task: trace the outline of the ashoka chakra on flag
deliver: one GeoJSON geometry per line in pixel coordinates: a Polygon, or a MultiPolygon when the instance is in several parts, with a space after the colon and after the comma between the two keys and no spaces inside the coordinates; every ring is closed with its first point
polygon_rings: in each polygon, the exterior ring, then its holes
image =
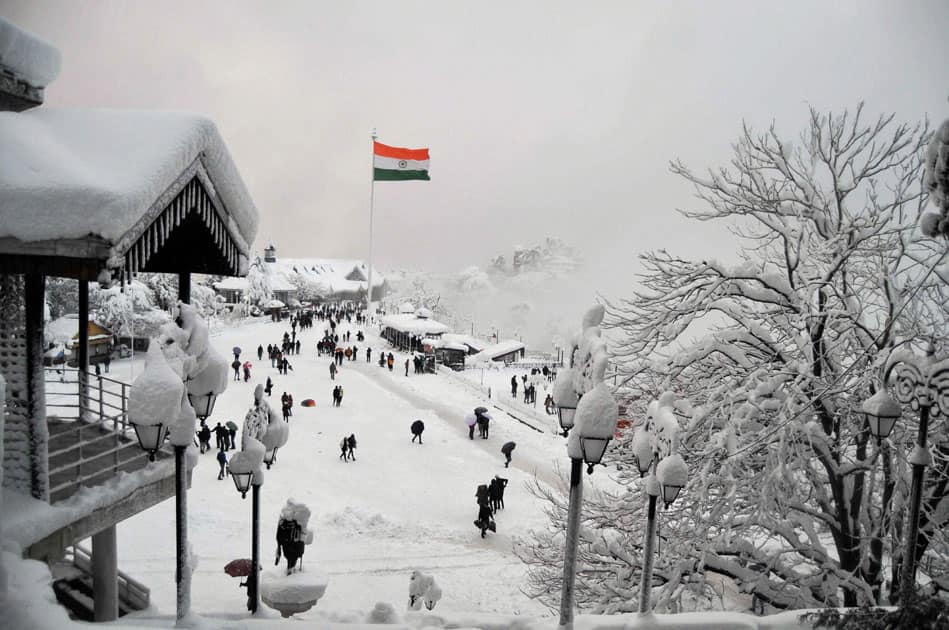
{"type": "Polygon", "coordinates": [[[375,181],[430,180],[428,172],[429,168],[429,148],[412,149],[388,146],[379,142],[374,142],[374,155],[373,160],[375,181]]]}

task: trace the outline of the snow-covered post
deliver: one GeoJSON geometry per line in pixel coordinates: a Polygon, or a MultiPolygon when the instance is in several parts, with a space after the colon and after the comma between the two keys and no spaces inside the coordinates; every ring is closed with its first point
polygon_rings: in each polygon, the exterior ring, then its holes
{"type": "MultiPolygon", "coordinates": [[[[5,391],[5,381],[2,375],[0,375],[0,540],[3,540],[3,527],[4,527],[2,515],[4,514],[2,502],[3,473],[4,447],[5,417],[6,412],[5,407],[6,396],[5,391]]],[[[7,586],[7,580],[5,568],[3,564],[2,554],[0,554],[0,601],[5,597],[7,586]]]]}
{"type": "Polygon", "coordinates": [[[245,499],[248,486],[252,487],[252,563],[251,572],[247,579],[248,595],[247,608],[253,615],[259,607],[259,573],[260,569],[259,554],[259,492],[264,480],[263,462],[265,451],[264,445],[257,438],[247,435],[249,421],[245,418],[244,433],[242,440],[242,450],[232,457],[228,467],[233,478],[237,489],[245,499]]]}
{"type": "Polygon", "coordinates": [[[608,362],[605,343],[602,339],[600,326],[605,312],[602,305],[595,305],[584,314],[582,332],[571,354],[571,367],[560,372],[554,387],[554,395],[564,433],[568,438],[567,450],[571,461],[570,488],[566,528],[559,628],[572,630],[577,552],[582,504],[582,466],[585,460],[588,465],[588,473],[592,473],[594,466],[599,463],[614,433],[618,417],[618,407],[603,379],[608,362]],[[576,412],[563,414],[572,407],[576,412]]]}
{"type": "Polygon", "coordinates": [[[129,405],[129,415],[143,448],[147,450],[152,461],[167,432],[174,448],[176,495],[176,552],[177,626],[189,625],[192,567],[187,524],[187,473],[198,462],[192,446],[197,418],[186,383],[197,383],[202,394],[209,391],[210,403],[201,407],[208,411],[213,405],[213,398],[226,387],[226,363],[209,347],[207,326],[191,305],[179,303],[179,325],[169,323],[163,327],[159,337],[150,342],[145,371],[133,382],[129,405]],[[189,447],[193,451],[188,458],[189,447]]]}
{"type": "Polygon", "coordinates": [[[675,394],[665,391],[659,399],[649,404],[645,423],[633,437],[632,447],[641,474],[649,473],[644,487],[648,498],[647,525],[644,533],[642,571],[640,587],[639,615],[651,614],[651,587],[655,555],[656,525],[656,504],[661,493],[666,507],[670,506],[687,482],[688,472],[683,458],[676,452],[678,448],[678,423],[674,414],[675,394]]]}

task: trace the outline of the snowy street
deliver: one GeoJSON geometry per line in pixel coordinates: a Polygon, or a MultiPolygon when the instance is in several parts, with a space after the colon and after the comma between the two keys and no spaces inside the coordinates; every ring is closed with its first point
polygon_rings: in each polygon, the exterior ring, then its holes
{"type": "MultiPolygon", "coordinates": [[[[240,425],[253,400],[253,387],[270,376],[275,384],[270,403],[278,410],[284,390],[294,397],[290,442],[280,450],[261,490],[261,557],[265,570],[272,570],[278,510],[289,496],[312,508],[315,543],[307,548],[303,567],[323,570],[330,576],[329,588],[317,608],[323,612],[366,611],[378,601],[388,601],[401,610],[406,604],[408,577],[415,568],[432,574],[445,592],[437,610],[542,615],[547,611],[518,592],[526,569],[511,552],[512,538],[547,524],[540,504],[523,486],[536,470],[541,478],[555,483],[553,459],[566,458],[562,441],[495,414],[488,440],[469,440],[462,416],[481,402],[440,375],[404,375],[404,355],[397,355],[393,372],[365,360],[365,346],[373,347],[373,358],[384,343],[372,334],[359,347],[359,361],[344,361],[334,381],[329,378],[329,357],[318,357],[314,346],[324,330],[317,320],[313,328],[298,334],[302,342],[301,354],[288,357],[294,369],[284,378],[267,361],[256,361],[256,346],[279,342],[289,323],[254,323],[219,332],[211,339],[222,356],[231,357],[231,348],[237,345],[254,365],[250,383],[232,381],[216,405],[209,427],[231,420],[240,425]],[[497,474],[509,479],[504,508],[496,517],[498,532],[482,539],[472,520],[477,516],[475,489],[497,474]],[[356,462],[345,463],[339,459],[339,440],[352,432],[357,436],[356,462]],[[505,470],[499,446],[510,439],[518,443],[511,468],[505,470]],[[412,444],[409,426],[416,418],[425,421],[424,445],[412,444]],[[340,383],[345,389],[341,408],[331,407],[331,389],[340,383]],[[299,403],[313,397],[317,406],[305,409],[299,403]]],[[[251,501],[242,501],[229,478],[218,482],[214,450],[200,457],[189,496],[190,541],[200,559],[193,581],[193,607],[200,615],[244,616],[245,592],[222,569],[229,560],[250,556],[251,501]]],[[[152,602],[161,614],[174,614],[174,501],[168,501],[127,521],[118,528],[120,568],[152,589],[152,602]]],[[[128,368],[119,363],[113,372],[128,368]]]]}

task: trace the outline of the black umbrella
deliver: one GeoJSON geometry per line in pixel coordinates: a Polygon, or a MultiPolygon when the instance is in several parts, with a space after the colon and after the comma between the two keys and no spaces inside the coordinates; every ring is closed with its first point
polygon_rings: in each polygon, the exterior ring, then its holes
{"type": "Polygon", "coordinates": [[[478,414],[482,414],[488,412],[488,408],[481,406],[474,408],[474,413],[478,414]]]}

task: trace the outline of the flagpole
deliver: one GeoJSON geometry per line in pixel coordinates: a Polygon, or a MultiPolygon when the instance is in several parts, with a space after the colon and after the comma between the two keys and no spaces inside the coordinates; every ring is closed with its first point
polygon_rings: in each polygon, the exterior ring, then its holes
{"type": "Polygon", "coordinates": [[[374,185],[374,145],[377,137],[375,127],[371,135],[370,158],[370,177],[371,185],[370,192],[369,237],[368,275],[367,290],[367,315],[371,320],[373,316],[372,303],[372,256],[373,234],[374,185]]]}

